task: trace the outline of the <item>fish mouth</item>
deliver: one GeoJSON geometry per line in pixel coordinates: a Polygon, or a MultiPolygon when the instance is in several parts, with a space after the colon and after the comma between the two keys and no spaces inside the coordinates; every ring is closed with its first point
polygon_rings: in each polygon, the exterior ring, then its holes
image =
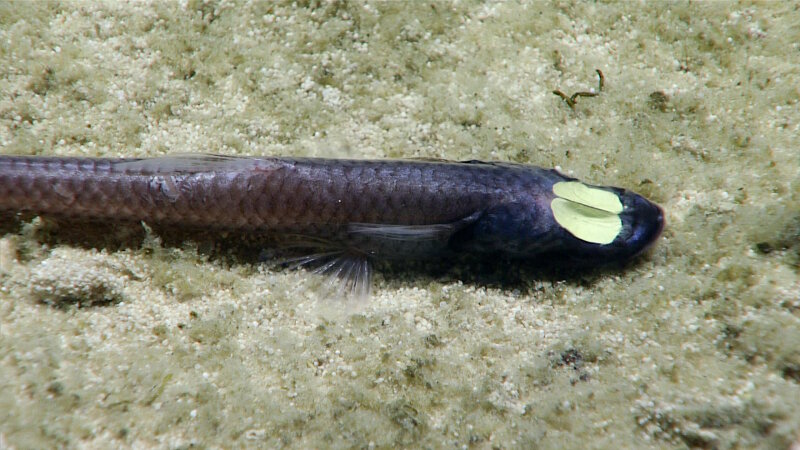
{"type": "Polygon", "coordinates": [[[632,257],[641,253],[650,247],[662,233],[665,226],[664,212],[661,207],[639,195],[631,192],[624,192],[620,196],[625,207],[621,215],[624,231],[618,236],[616,244],[626,249],[627,256],[632,257]]]}

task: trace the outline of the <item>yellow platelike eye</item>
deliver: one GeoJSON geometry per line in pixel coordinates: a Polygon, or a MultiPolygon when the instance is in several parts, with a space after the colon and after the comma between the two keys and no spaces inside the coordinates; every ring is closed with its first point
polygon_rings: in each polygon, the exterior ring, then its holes
{"type": "Polygon", "coordinates": [[[623,210],[623,206],[618,196],[612,192],[587,186],[577,181],[555,183],[553,190],[557,197],[551,201],[551,207],[555,220],[564,228],[577,238],[587,242],[604,245],[612,243],[622,229],[622,222],[619,215],[623,210]]]}

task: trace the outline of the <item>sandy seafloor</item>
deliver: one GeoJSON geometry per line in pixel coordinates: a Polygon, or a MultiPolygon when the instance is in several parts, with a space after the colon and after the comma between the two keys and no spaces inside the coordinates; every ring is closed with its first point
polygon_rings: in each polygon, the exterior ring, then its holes
{"type": "Polygon", "coordinates": [[[800,436],[800,11],[794,2],[735,3],[703,2],[542,3],[152,2],[0,2],[0,153],[142,157],[186,152],[373,158],[419,157],[513,161],[553,167],[592,183],[621,186],[640,192],[663,206],[668,226],[655,248],[628,268],[563,279],[530,279],[515,288],[432,276],[375,277],[371,300],[356,305],[327,297],[315,277],[205,251],[191,242],[166,245],[153,233],[134,246],[105,245],[120,237],[87,235],[88,246],[64,237],[57,222],[29,218],[5,225],[0,244],[0,448],[523,448],[789,448],[800,436]],[[596,89],[595,68],[606,73],[603,95],[581,99],[573,111],[550,91],[596,89]]]}

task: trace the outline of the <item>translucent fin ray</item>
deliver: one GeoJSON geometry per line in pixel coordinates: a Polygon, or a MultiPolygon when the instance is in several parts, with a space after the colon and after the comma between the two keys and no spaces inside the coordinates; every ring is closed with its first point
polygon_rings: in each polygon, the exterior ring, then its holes
{"type": "Polygon", "coordinates": [[[340,250],[338,251],[323,252],[282,259],[279,264],[287,267],[291,270],[308,269],[311,273],[325,277],[323,285],[326,294],[339,298],[348,297],[361,300],[368,298],[371,286],[371,264],[365,255],[354,252],[340,250]]]}
{"type": "Polygon", "coordinates": [[[359,235],[376,239],[400,241],[422,241],[446,239],[456,232],[468,225],[476,221],[482,213],[482,211],[477,211],[472,214],[461,219],[448,223],[420,225],[399,225],[383,224],[361,223],[352,223],[348,225],[348,233],[355,235],[359,235]]]}
{"type": "Polygon", "coordinates": [[[448,236],[454,231],[453,225],[449,224],[421,225],[392,225],[360,223],[352,223],[348,226],[348,230],[351,234],[368,236],[375,238],[402,241],[410,241],[433,240],[448,236]]]}

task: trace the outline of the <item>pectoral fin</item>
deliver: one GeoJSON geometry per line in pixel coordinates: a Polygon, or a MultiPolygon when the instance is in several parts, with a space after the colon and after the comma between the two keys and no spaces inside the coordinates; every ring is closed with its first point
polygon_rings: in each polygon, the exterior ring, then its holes
{"type": "Polygon", "coordinates": [[[456,232],[473,223],[480,217],[481,211],[477,211],[472,214],[463,218],[449,223],[418,225],[399,225],[383,224],[361,223],[352,223],[348,225],[348,231],[351,235],[367,237],[380,240],[399,241],[409,241],[413,242],[437,240],[447,240],[456,232]]]}
{"type": "Polygon", "coordinates": [[[461,219],[447,223],[419,225],[405,225],[362,223],[352,223],[348,225],[347,230],[349,245],[371,256],[388,259],[407,259],[428,258],[442,256],[446,250],[452,236],[477,220],[481,214],[481,210],[461,219]]]}
{"type": "Polygon", "coordinates": [[[418,225],[393,225],[361,223],[351,223],[348,227],[348,231],[351,235],[367,237],[380,240],[401,241],[425,241],[436,240],[446,238],[452,234],[454,226],[450,224],[418,225]]]}

